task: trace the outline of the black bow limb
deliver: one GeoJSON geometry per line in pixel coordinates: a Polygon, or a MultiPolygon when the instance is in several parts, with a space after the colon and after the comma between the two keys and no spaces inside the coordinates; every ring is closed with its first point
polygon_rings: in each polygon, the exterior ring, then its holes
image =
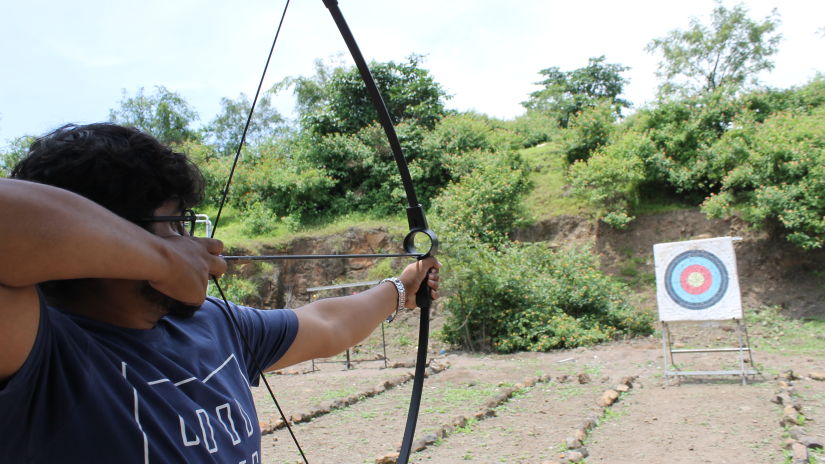
{"type": "MultiPolygon", "coordinates": [[[[387,137],[401,177],[408,201],[407,216],[410,230],[404,240],[404,249],[409,253],[416,253],[415,243],[422,240],[422,234],[429,242],[429,252],[418,257],[419,260],[435,254],[438,248],[438,240],[435,233],[429,229],[422,206],[418,202],[409,171],[389,112],[364,58],[338,6],[337,0],[323,0],[338,28],[348,48],[365,83],[381,124],[387,137]]],[[[420,310],[420,320],[419,337],[414,381],[402,444],[397,464],[407,464],[411,451],[423,389],[424,372],[427,360],[427,353],[431,299],[430,290],[425,278],[416,295],[416,303],[420,310]]]]}

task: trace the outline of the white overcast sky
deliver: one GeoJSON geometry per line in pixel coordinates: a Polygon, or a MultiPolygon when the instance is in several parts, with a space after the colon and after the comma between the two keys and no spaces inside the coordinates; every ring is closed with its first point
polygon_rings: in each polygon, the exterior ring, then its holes
{"type": "MultiPolygon", "coordinates": [[[[162,85],[182,95],[199,112],[201,124],[210,121],[218,111],[220,98],[254,93],[283,5],[283,0],[141,0],[79,0],[68,2],[31,0],[6,2],[0,15],[0,144],[23,134],[41,134],[66,122],[84,123],[107,120],[109,109],[118,106],[123,88],[132,96],[138,88],[162,85]]],[[[715,4],[712,0],[629,0],[623,1],[591,0],[339,0],[340,6],[367,60],[401,61],[411,53],[426,55],[424,65],[453,98],[447,103],[450,108],[476,111],[500,118],[512,118],[524,112],[520,104],[536,87],[540,70],[554,65],[566,71],[586,66],[588,58],[605,54],[608,62],[629,66],[625,96],[638,107],[653,98],[657,82],[655,75],[657,58],[643,51],[647,43],[675,29],[686,29],[692,16],[706,21],[715,4]]],[[[782,41],[773,72],[761,76],[764,83],[781,88],[803,84],[825,69],[825,0],[747,0],[751,18],[761,20],[775,8],[780,12],[782,41]]],[[[270,85],[286,76],[312,75],[314,61],[346,53],[344,44],[322,0],[292,0],[267,78],[270,85]]],[[[283,114],[292,112],[286,99],[279,108],[283,114]]]]}

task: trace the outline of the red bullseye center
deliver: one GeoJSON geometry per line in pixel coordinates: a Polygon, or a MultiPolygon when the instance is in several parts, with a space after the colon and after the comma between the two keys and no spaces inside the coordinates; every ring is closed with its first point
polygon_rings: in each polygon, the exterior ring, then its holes
{"type": "Polygon", "coordinates": [[[694,264],[687,267],[683,270],[680,276],[680,281],[682,289],[690,294],[695,295],[701,294],[708,290],[712,284],[712,276],[710,271],[704,266],[694,264]]]}

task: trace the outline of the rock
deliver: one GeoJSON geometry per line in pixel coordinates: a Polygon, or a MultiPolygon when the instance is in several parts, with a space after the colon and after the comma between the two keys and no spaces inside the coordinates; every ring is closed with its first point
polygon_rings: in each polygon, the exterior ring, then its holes
{"type": "Polygon", "coordinates": [[[808,464],[808,451],[804,444],[798,443],[794,443],[791,448],[792,456],[793,460],[793,464],[808,464]]]}
{"type": "Polygon", "coordinates": [[[581,453],[582,453],[583,457],[586,458],[589,456],[589,452],[586,447],[582,447],[577,450],[578,451],[581,453]]]}
{"type": "Polygon", "coordinates": [[[606,390],[602,395],[597,402],[598,406],[607,407],[613,404],[619,397],[619,393],[614,390],[606,390]]]}
{"type": "Polygon", "coordinates": [[[618,384],[614,389],[619,392],[622,393],[628,392],[630,389],[631,388],[624,384],[618,384]]]}
{"type": "Polygon", "coordinates": [[[592,429],[597,424],[597,420],[595,420],[592,418],[587,418],[583,423],[581,427],[582,430],[587,431],[592,429]]]}
{"type": "Polygon", "coordinates": [[[798,439],[801,444],[802,444],[808,448],[813,449],[822,449],[824,446],[823,440],[815,437],[807,436],[803,436],[798,439]]]}
{"type": "Polygon", "coordinates": [[[565,444],[568,449],[574,449],[581,448],[582,444],[581,441],[573,437],[567,437],[565,440],[565,444]]]}
{"type": "Polygon", "coordinates": [[[468,420],[469,419],[465,416],[457,416],[453,419],[452,424],[453,426],[458,428],[463,427],[467,424],[468,420]]]}
{"type": "Polygon", "coordinates": [[[591,382],[591,377],[586,373],[579,373],[577,376],[578,383],[581,384],[587,384],[591,382]]]}
{"type": "Polygon", "coordinates": [[[378,464],[396,464],[398,459],[400,455],[400,453],[391,453],[384,456],[377,459],[376,459],[375,463],[378,464]]]}
{"type": "Polygon", "coordinates": [[[585,457],[581,452],[577,451],[569,451],[565,453],[564,458],[568,461],[572,463],[580,462],[584,460],[585,457]]]}
{"type": "Polygon", "coordinates": [[[787,415],[783,415],[782,419],[780,421],[780,426],[784,427],[788,426],[799,425],[796,414],[790,415],[785,414],[787,415]]]}
{"type": "Polygon", "coordinates": [[[771,401],[777,404],[784,405],[794,405],[794,403],[792,399],[789,394],[784,393],[780,393],[773,399],[771,401]]]}
{"type": "Polygon", "coordinates": [[[577,429],[574,433],[574,438],[582,442],[586,439],[587,435],[586,431],[582,429],[577,429]]]}
{"type": "Polygon", "coordinates": [[[622,384],[626,385],[631,388],[633,387],[633,383],[636,379],[636,376],[627,376],[620,379],[619,384],[622,384]]]}
{"type": "Polygon", "coordinates": [[[794,416],[799,412],[795,405],[791,404],[787,404],[783,409],[783,414],[788,415],[794,415],[794,416]]]}
{"type": "Polygon", "coordinates": [[[783,448],[786,449],[790,449],[794,443],[798,443],[797,442],[795,439],[791,438],[788,438],[784,440],[783,444],[783,448]]]}
{"type": "Polygon", "coordinates": [[[825,381],[825,372],[813,372],[809,374],[809,377],[814,380],[821,381],[825,381]]]}
{"type": "Polygon", "coordinates": [[[789,427],[788,432],[789,437],[797,441],[804,436],[805,436],[805,432],[804,429],[796,425],[789,427]]]}

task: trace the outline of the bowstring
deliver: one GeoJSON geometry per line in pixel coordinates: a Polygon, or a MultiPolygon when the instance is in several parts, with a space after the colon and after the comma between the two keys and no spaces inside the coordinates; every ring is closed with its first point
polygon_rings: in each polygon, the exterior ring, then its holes
{"type": "Polygon", "coordinates": [[[284,9],[282,14],[261,76],[244,127],[224,189],[218,211],[216,215],[212,231],[210,238],[214,238],[215,233],[220,219],[223,208],[227,199],[232,180],[245,142],[248,130],[251,124],[252,118],[263,84],[274,50],[277,41],[283,25],[286,13],[291,0],[286,0],[284,9]]]}
{"type": "MultiPolygon", "coordinates": [[[[284,8],[257,87],[244,127],[222,195],[221,201],[215,219],[210,238],[214,238],[224,206],[226,202],[233,177],[238,164],[258,99],[260,95],[268,68],[291,0],[286,0],[284,8]]],[[[266,377],[258,359],[253,352],[246,336],[240,328],[239,323],[216,277],[211,277],[222,299],[230,319],[235,326],[242,342],[263,382],[305,464],[309,463],[293,431],[266,377]]]]}

